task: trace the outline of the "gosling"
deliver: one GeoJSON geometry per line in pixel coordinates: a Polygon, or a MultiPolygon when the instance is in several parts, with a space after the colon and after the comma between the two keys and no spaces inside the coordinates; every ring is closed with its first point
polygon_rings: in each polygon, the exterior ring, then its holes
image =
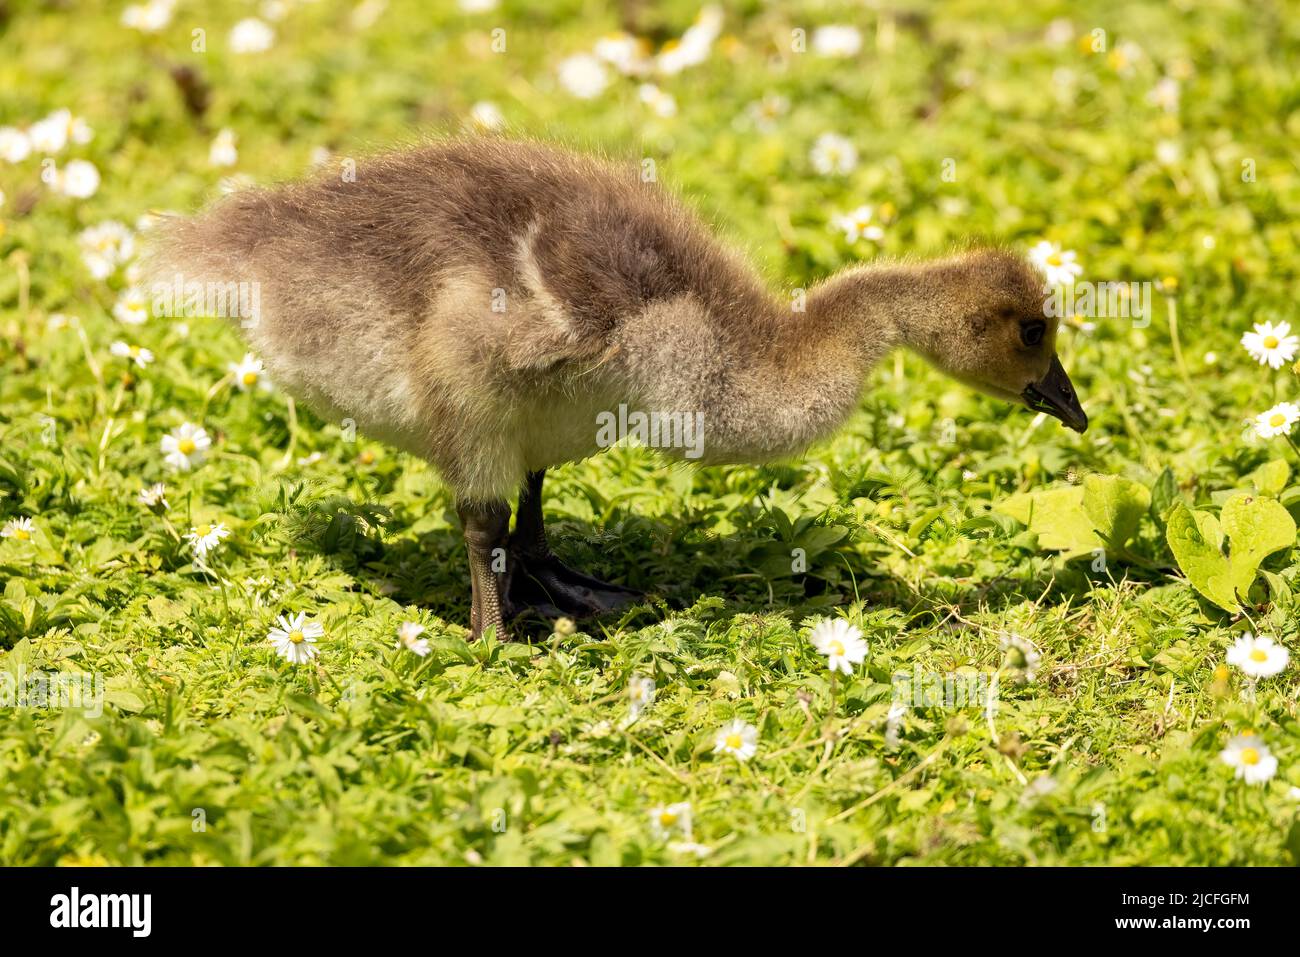
{"type": "Polygon", "coordinates": [[[868,371],[889,351],[904,346],[978,391],[1049,414],[1082,433],[1088,420],[1055,350],[1058,320],[1045,314],[1042,280],[1022,259],[1002,250],[975,251],[927,262],[851,267],[796,298],[778,298],[671,195],[628,168],[546,145],[495,139],[445,141],[363,160],[352,175],[234,193],[197,219],[173,219],[158,230],[150,271],[155,282],[256,283],[261,307],[239,325],[275,380],[326,419],[351,418],[365,431],[431,463],[453,490],[468,552],[471,581],[470,631],[476,639],[530,608],[549,616],[589,617],[626,605],[637,593],[569,569],[547,547],[541,492],[547,468],[589,457],[602,447],[600,422],[619,409],[703,423],[698,440],[662,451],[703,464],[759,463],[792,455],[837,429],[856,406],[868,371]],[[509,500],[519,495],[513,532],[509,500]]]}

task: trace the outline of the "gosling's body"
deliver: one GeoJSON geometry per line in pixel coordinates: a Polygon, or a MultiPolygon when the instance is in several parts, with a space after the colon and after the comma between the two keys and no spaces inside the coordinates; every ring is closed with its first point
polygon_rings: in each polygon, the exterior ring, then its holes
{"type": "Polygon", "coordinates": [[[541,478],[546,468],[592,455],[601,448],[597,415],[618,410],[689,414],[703,422],[700,463],[757,462],[792,454],[835,429],[855,406],[869,367],[896,345],[907,345],[966,382],[1012,400],[1050,372],[1055,322],[1038,350],[1005,344],[1006,328],[1041,312],[1038,282],[1024,263],[1004,252],[975,253],[920,265],[849,269],[801,297],[776,296],[666,191],[641,179],[636,165],[613,165],[539,144],[477,138],[443,143],[360,162],[353,177],[326,175],[308,183],[234,194],[198,220],[172,223],[155,252],[153,277],[164,282],[259,283],[260,315],[243,332],[276,381],[332,421],[353,420],[361,428],[433,463],[456,493],[470,548],[474,633],[503,622],[502,601],[576,613],[613,607],[620,592],[554,563],[541,530],[541,478]],[[487,556],[508,537],[511,496],[522,490],[508,571],[489,565],[487,556]],[[520,585],[524,566],[534,587],[520,585]]]}
{"type": "Polygon", "coordinates": [[[333,422],[350,417],[364,430],[432,462],[461,497],[482,502],[514,495],[528,473],[596,453],[598,413],[619,409],[700,414],[704,424],[703,463],[758,461],[792,453],[834,428],[856,402],[865,358],[840,344],[811,342],[806,314],[781,304],[663,190],[636,172],[537,145],[481,140],[439,145],[362,162],[352,183],[334,175],[277,190],[244,192],[229,198],[203,219],[173,226],[165,258],[188,280],[259,282],[261,317],[243,333],[277,382],[333,422]]]}

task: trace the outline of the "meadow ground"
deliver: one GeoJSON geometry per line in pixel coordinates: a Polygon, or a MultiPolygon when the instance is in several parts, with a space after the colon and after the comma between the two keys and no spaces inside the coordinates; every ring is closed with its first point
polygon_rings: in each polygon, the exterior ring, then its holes
{"type": "Polygon", "coordinates": [[[1300,857],[1300,731],[1295,664],[1244,635],[1297,642],[1293,410],[1257,425],[1254,417],[1297,393],[1288,331],[1266,327],[1250,353],[1239,341],[1255,325],[1294,317],[1297,247],[1300,17],[1280,3],[890,4],[736,2],[702,16],[693,3],[635,4],[382,2],[154,3],[123,16],[123,7],[17,0],[0,28],[0,514],[0,694],[0,863],[445,864],[1284,864],[1300,857]],[[860,408],[839,436],[778,467],[686,470],[626,447],[552,474],[546,508],[557,550],[575,564],[651,594],[620,619],[524,631],[530,641],[467,643],[468,570],[449,494],[426,465],[289,404],[282,392],[246,384],[237,334],[216,320],[147,318],[133,303],[131,254],[152,210],[196,210],[232,181],[274,182],[420,136],[503,123],[511,129],[644,161],[762,267],[774,288],[797,289],[853,261],[940,254],[977,236],[1027,251],[1045,240],[1077,255],[1081,283],[1138,282],[1117,309],[1077,308],[1060,348],[1094,424],[1085,435],[971,393],[903,355],[874,372],[860,408]],[[809,634],[823,617],[851,622],[869,644],[864,662],[833,678],[809,634]],[[267,641],[281,614],[321,625],[315,661],[295,666],[267,641]],[[206,429],[212,447],[188,470],[169,467],[162,445],[186,422],[206,429]],[[231,532],[199,564],[187,533],[219,523],[231,532]],[[715,751],[718,730],[735,722],[747,756],[715,751]],[[403,622],[422,624],[428,655],[398,645],[403,622]],[[89,708],[37,697],[91,686],[89,708]],[[138,494],[161,481],[167,502],[149,506],[138,494]]]}

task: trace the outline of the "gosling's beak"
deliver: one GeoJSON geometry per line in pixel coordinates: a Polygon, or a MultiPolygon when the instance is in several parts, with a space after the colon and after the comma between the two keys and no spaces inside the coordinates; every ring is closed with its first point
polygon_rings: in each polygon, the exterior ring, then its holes
{"type": "Polygon", "coordinates": [[[1058,357],[1054,356],[1048,371],[1043,378],[1027,387],[1022,394],[1022,398],[1031,410],[1048,414],[1061,420],[1066,426],[1079,433],[1085,432],[1089,420],[1081,406],[1077,395],[1058,357]]]}

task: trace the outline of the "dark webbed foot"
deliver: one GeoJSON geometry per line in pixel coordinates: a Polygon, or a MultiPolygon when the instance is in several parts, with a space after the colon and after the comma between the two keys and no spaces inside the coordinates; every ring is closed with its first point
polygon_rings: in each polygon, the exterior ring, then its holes
{"type": "Polygon", "coordinates": [[[545,472],[532,472],[520,495],[515,531],[510,535],[508,544],[510,572],[503,599],[503,615],[509,620],[530,610],[545,617],[589,618],[609,613],[633,603],[642,596],[638,592],[591,577],[566,566],[550,550],[546,541],[541,508],[541,492],[545,472]]]}
{"type": "Polygon", "coordinates": [[[642,596],[636,591],[596,579],[568,567],[551,553],[531,554],[512,550],[510,554],[511,573],[503,603],[503,616],[510,619],[531,610],[547,618],[568,617],[577,619],[595,617],[615,611],[634,603],[642,596]]]}

